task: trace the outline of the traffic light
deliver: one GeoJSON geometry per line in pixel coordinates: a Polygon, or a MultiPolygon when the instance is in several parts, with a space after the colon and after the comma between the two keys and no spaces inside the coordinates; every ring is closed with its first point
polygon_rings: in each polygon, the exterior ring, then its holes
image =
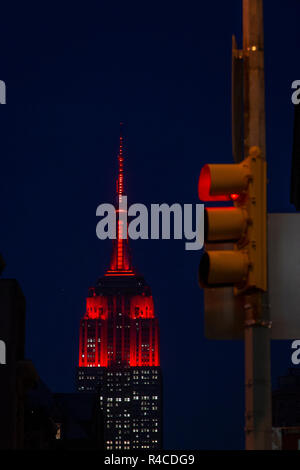
{"type": "Polygon", "coordinates": [[[267,262],[266,233],[266,164],[258,147],[251,147],[248,157],[239,163],[229,164],[208,164],[203,167],[200,174],[198,190],[200,201],[231,201],[232,205],[228,207],[210,207],[205,209],[205,251],[201,259],[199,267],[199,282],[202,288],[234,286],[234,294],[243,293],[253,289],[267,290],[267,262]]]}

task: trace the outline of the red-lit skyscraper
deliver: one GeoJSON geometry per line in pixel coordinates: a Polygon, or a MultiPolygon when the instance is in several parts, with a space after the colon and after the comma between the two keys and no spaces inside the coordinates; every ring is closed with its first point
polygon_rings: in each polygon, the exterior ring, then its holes
{"type": "Polygon", "coordinates": [[[132,265],[128,241],[127,228],[123,226],[124,222],[119,210],[124,195],[123,150],[123,138],[121,134],[118,160],[119,166],[116,193],[116,237],[114,241],[110,266],[103,277],[99,279],[95,287],[90,288],[86,303],[86,311],[80,323],[79,353],[79,365],[77,375],[77,387],[79,392],[98,393],[105,420],[105,441],[107,449],[160,449],[162,444],[162,383],[159,352],[159,330],[158,321],[155,315],[152,295],[149,287],[142,276],[138,274],[132,265]]]}

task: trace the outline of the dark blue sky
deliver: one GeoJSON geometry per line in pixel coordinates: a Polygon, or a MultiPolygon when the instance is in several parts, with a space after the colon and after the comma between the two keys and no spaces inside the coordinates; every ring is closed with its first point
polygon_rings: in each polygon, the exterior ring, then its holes
{"type": "MultiPolygon", "coordinates": [[[[98,4],[73,3],[29,8],[28,3],[10,10],[8,6],[1,6],[0,78],[7,83],[7,105],[0,108],[0,156],[1,166],[0,205],[0,248],[7,262],[5,276],[19,279],[27,300],[27,356],[32,359],[43,379],[53,391],[72,391],[78,354],[78,322],[84,312],[86,292],[108,265],[111,243],[96,239],[96,208],[100,203],[112,201],[115,184],[116,159],[120,119],[126,123],[126,186],[130,203],[197,203],[197,182],[200,169],[205,162],[231,162],[231,118],[230,111],[231,35],[235,32],[241,47],[241,0],[219,1],[182,5],[177,10],[173,3],[131,10],[126,4],[111,3],[110,10],[98,4]]],[[[161,329],[161,360],[164,374],[165,410],[165,447],[170,448],[230,449],[243,447],[244,383],[242,342],[218,342],[205,340],[203,333],[203,298],[197,283],[197,270],[200,252],[185,252],[183,241],[148,241],[132,242],[133,262],[151,285],[161,329]]],[[[289,188],[293,115],[291,100],[291,82],[300,78],[299,63],[300,38],[299,27],[300,5],[297,0],[265,1],[265,21],[267,144],[269,187],[269,211],[290,213],[289,188]]],[[[290,342],[276,342],[272,347],[272,365],[273,381],[290,366],[290,342]]]]}

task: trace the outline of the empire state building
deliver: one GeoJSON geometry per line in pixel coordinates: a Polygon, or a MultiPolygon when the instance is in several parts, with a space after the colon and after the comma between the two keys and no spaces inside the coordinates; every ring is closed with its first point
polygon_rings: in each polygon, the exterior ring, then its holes
{"type": "Polygon", "coordinates": [[[138,273],[132,264],[128,241],[127,226],[123,235],[123,221],[119,211],[120,204],[124,195],[124,167],[123,138],[121,134],[118,158],[118,175],[116,189],[116,237],[113,241],[113,247],[110,265],[107,271],[89,291],[86,301],[86,310],[80,324],[79,349],[79,365],[77,369],[77,391],[84,393],[97,393],[105,420],[105,449],[162,449],[162,381],[159,350],[159,327],[154,308],[152,293],[144,278],[138,273]]]}

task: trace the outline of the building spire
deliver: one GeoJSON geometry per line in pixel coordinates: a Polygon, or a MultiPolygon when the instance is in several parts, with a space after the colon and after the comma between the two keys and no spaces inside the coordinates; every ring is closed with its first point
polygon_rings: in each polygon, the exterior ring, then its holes
{"type": "Polygon", "coordinates": [[[119,148],[118,161],[119,165],[118,170],[117,191],[117,195],[119,196],[124,195],[124,171],[123,164],[124,160],[123,151],[123,124],[124,123],[120,122],[120,129],[119,148]]]}
{"type": "Polygon", "coordinates": [[[124,189],[124,162],[123,123],[120,121],[120,135],[119,142],[118,165],[118,177],[116,183],[116,238],[113,242],[113,248],[110,266],[106,273],[106,276],[123,276],[134,275],[135,273],[132,267],[131,258],[128,241],[128,227],[124,228],[124,217],[121,217],[121,211],[120,207],[123,201],[123,198],[126,197],[124,189]],[[126,238],[121,237],[125,228],[126,238]]]}

